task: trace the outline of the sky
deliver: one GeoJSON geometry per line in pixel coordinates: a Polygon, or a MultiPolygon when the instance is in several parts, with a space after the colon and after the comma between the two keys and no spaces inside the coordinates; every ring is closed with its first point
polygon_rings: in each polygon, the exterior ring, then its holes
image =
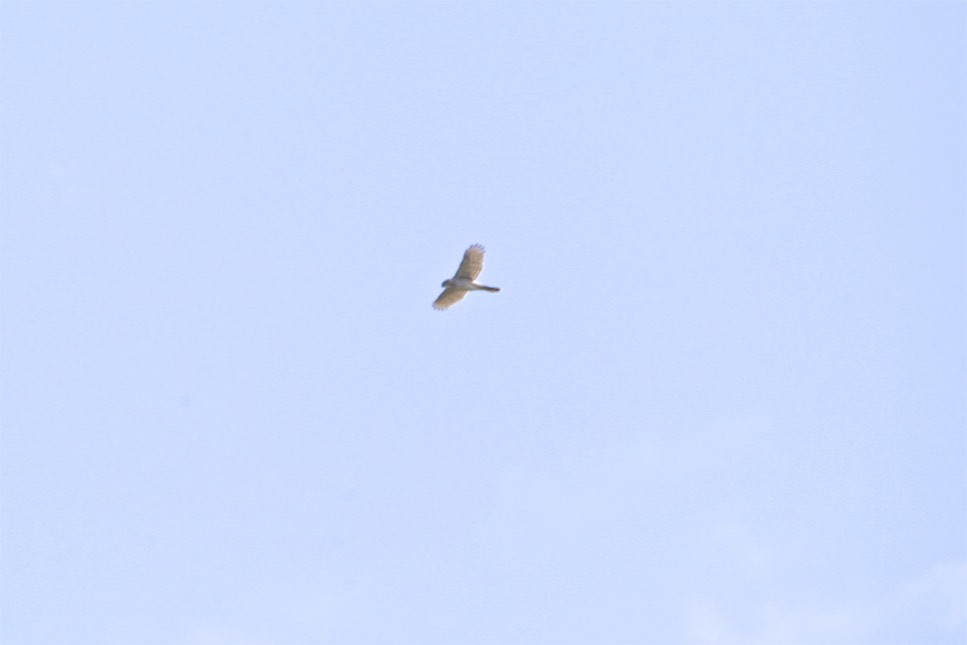
{"type": "Polygon", "coordinates": [[[0,4],[0,642],[13,645],[588,644],[935,645],[967,643],[967,5],[961,2],[4,2],[0,4]],[[445,313],[429,306],[471,243],[488,247],[482,281],[501,293],[473,293],[445,313]]]}

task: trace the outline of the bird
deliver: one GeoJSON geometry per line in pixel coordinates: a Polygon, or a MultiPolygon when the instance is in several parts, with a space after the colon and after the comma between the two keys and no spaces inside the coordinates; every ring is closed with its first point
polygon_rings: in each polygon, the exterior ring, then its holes
{"type": "Polygon", "coordinates": [[[444,290],[433,303],[433,309],[444,310],[463,299],[467,292],[478,290],[493,292],[500,292],[499,288],[482,285],[475,282],[482,270],[485,250],[481,244],[473,244],[465,252],[462,260],[454,276],[441,284],[444,290]]]}

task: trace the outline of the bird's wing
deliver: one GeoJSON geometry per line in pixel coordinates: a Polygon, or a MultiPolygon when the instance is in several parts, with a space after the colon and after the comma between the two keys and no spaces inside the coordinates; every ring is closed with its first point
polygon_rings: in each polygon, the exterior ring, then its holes
{"type": "Polygon", "coordinates": [[[463,299],[467,292],[466,290],[447,288],[440,294],[433,304],[433,308],[439,310],[444,310],[463,299]]]}
{"type": "Polygon", "coordinates": [[[484,256],[484,247],[478,244],[474,244],[467,249],[465,253],[462,261],[454,277],[471,280],[475,280],[482,272],[484,256]]]}

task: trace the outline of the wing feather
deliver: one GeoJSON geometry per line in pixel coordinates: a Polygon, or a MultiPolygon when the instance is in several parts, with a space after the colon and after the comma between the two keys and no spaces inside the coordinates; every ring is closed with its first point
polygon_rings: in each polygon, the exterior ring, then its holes
{"type": "Polygon", "coordinates": [[[433,308],[439,310],[444,310],[463,299],[467,292],[468,291],[446,288],[433,303],[433,308]]]}
{"type": "Polygon", "coordinates": [[[454,277],[475,280],[481,274],[483,267],[484,254],[485,250],[484,247],[478,244],[474,244],[467,249],[460,265],[454,277]]]}

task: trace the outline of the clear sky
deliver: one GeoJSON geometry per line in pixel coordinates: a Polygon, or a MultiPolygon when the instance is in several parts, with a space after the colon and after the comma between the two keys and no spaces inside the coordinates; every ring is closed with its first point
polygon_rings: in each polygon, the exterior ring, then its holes
{"type": "Polygon", "coordinates": [[[967,640],[967,4],[961,2],[608,3],[502,2],[4,2],[0,6],[0,449],[0,642],[12,645],[607,644],[961,644],[967,640]],[[503,291],[474,294],[445,313],[429,306],[472,242],[488,247],[482,281],[503,291]]]}

